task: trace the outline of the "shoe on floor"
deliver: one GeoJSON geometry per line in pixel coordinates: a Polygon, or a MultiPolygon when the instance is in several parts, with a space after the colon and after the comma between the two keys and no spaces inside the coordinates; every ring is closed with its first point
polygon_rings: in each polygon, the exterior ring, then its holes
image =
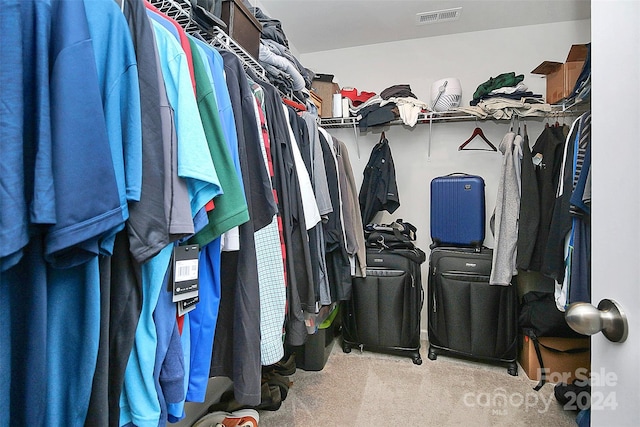
{"type": "Polygon", "coordinates": [[[270,372],[262,374],[262,382],[265,383],[265,382],[270,386],[277,386],[280,388],[280,392],[281,400],[283,401],[287,398],[288,391],[292,383],[287,376],[284,376],[275,372],[270,372]]]}
{"type": "Polygon", "coordinates": [[[257,411],[253,409],[243,409],[232,412],[218,411],[206,414],[193,424],[193,427],[258,427],[259,419],[259,415],[257,411]]]}
{"type": "Polygon", "coordinates": [[[256,406],[243,405],[234,399],[234,390],[230,390],[222,394],[220,401],[209,406],[208,411],[209,413],[220,412],[236,412],[243,409],[252,409],[274,411],[278,410],[282,403],[281,388],[277,385],[271,385],[266,382],[262,382],[261,387],[261,402],[256,406]]]}
{"type": "Polygon", "coordinates": [[[296,371],[296,365],[295,354],[293,353],[287,357],[289,358],[284,358],[276,363],[265,367],[263,367],[263,373],[275,372],[281,375],[286,376],[293,375],[296,371]]]}
{"type": "MultiPolygon", "coordinates": [[[[559,383],[554,386],[554,394],[556,399],[561,405],[565,405],[570,402],[580,402],[583,400],[582,395],[587,394],[585,395],[590,396],[591,388],[589,384],[583,384],[576,382],[571,384],[559,383]]],[[[586,400],[590,402],[590,398],[586,400]]],[[[582,409],[587,409],[585,408],[579,408],[582,409]]]]}

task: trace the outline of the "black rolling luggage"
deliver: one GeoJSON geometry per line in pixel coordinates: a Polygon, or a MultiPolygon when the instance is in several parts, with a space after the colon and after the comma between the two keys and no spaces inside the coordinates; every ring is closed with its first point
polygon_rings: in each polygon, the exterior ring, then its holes
{"type": "Polygon", "coordinates": [[[438,354],[446,354],[497,363],[507,364],[509,374],[517,376],[517,295],[515,286],[494,286],[489,284],[492,260],[492,249],[484,248],[478,253],[474,249],[450,248],[434,248],[430,254],[428,289],[428,315],[429,359],[435,360],[438,354]]]}
{"type": "Polygon", "coordinates": [[[421,282],[420,264],[425,261],[425,253],[419,249],[389,249],[367,248],[367,278],[354,278],[352,298],[344,302],[343,311],[343,351],[349,353],[353,347],[378,352],[405,355],[411,357],[414,364],[423,363],[419,353],[420,345],[420,320],[423,301],[423,290],[421,282]]]}

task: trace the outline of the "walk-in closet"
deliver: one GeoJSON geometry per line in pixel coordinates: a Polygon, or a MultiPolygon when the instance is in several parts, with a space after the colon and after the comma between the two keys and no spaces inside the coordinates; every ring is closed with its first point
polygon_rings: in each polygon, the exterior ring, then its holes
{"type": "Polygon", "coordinates": [[[639,319],[637,243],[640,234],[639,149],[640,4],[633,0],[500,1],[256,0],[0,0],[0,24],[4,34],[0,72],[0,326],[0,426],[229,427],[417,425],[628,426],[637,424],[640,368],[637,362],[639,319]]]}

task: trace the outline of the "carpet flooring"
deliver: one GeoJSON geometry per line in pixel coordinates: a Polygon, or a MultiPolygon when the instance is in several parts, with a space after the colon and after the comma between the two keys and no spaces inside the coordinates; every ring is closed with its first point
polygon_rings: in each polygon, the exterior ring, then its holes
{"type": "Polygon", "coordinates": [[[348,354],[343,353],[337,337],[325,367],[318,372],[299,370],[289,377],[292,383],[287,397],[278,411],[260,411],[260,427],[393,426],[575,426],[577,412],[564,410],[553,396],[553,384],[546,384],[538,393],[532,389],[536,382],[528,379],[520,368],[518,377],[509,375],[505,367],[475,362],[441,355],[433,362],[426,357],[427,344],[423,342],[421,352],[423,363],[415,366],[409,357],[382,354],[354,349],[348,354]]]}

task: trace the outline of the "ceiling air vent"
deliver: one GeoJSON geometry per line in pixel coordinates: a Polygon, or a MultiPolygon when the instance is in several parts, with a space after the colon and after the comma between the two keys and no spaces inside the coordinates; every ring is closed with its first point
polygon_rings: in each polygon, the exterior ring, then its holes
{"type": "Polygon", "coordinates": [[[454,8],[429,12],[425,12],[416,14],[416,24],[418,25],[429,24],[439,22],[451,21],[459,19],[463,7],[454,8]]]}

